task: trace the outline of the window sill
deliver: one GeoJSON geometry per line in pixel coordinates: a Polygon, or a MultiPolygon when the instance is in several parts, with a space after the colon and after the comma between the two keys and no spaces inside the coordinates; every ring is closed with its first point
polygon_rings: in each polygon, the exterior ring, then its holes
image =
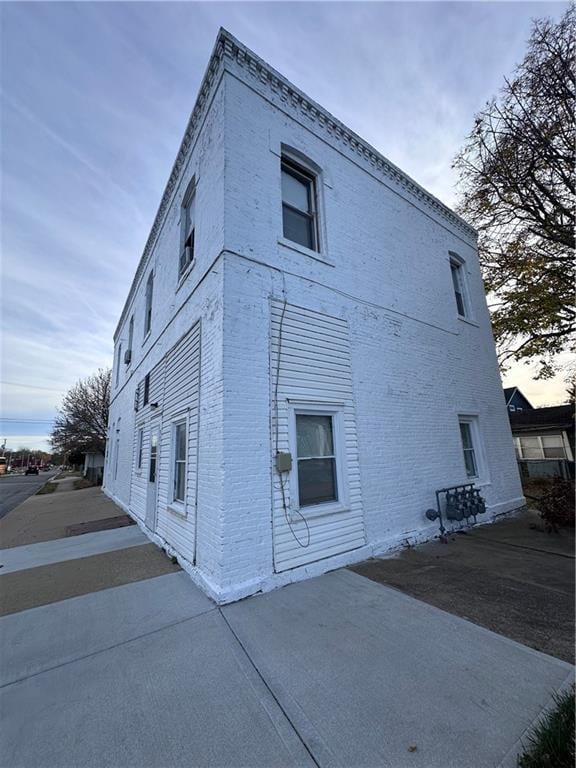
{"type": "Polygon", "coordinates": [[[458,319],[463,322],[472,326],[479,328],[479,323],[472,319],[459,315],[458,314],[458,319]]]}
{"type": "Polygon", "coordinates": [[[297,511],[292,511],[289,515],[291,524],[302,520],[301,515],[307,520],[335,514],[341,514],[350,511],[350,509],[348,505],[341,503],[329,503],[327,504],[321,504],[314,506],[305,507],[301,508],[297,511]]]}
{"type": "Polygon", "coordinates": [[[194,257],[183,273],[179,276],[175,292],[177,293],[185,282],[192,271],[196,263],[196,259],[194,257]]]}
{"type": "Polygon", "coordinates": [[[307,256],[328,266],[334,267],[334,264],[328,261],[326,257],[321,252],[312,250],[295,242],[282,237],[278,238],[278,244],[282,246],[307,256]]]}
{"type": "Polygon", "coordinates": [[[173,502],[167,506],[168,511],[183,519],[187,518],[187,512],[185,504],[178,504],[177,502],[173,502]]]}
{"type": "Polygon", "coordinates": [[[151,334],[151,330],[149,330],[144,337],[142,342],[142,346],[144,346],[148,340],[151,334]]]}

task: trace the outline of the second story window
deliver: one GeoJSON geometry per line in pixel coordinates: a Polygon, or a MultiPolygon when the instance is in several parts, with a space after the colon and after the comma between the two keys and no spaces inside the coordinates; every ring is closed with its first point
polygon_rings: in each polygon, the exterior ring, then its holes
{"type": "Polygon", "coordinates": [[[133,338],[134,326],[134,316],[132,315],[130,319],[129,325],[128,336],[128,347],[125,353],[124,358],[125,365],[129,365],[132,359],[133,338]]]}
{"type": "Polygon", "coordinates": [[[183,200],[181,214],[181,249],[179,263],[179,276],[181,276],[192,262],[194,258],[195,220],[195,191],[194,182],[192,182],[183,200]]]}
{"type": "Polygon", "coordinates": [[[145,305],[144,330],[144,337],[146,337],[151,330],[152,314],[153,291],[154,275],[153,271],[151,271],[146,284],[145,305]]]}
{"type": "Polygon", "coordinates": [[[116,367],[115,386],[118,387],[120,378],[120,374],[122,355],[122,345],[120,342],[118,349],[118,355],[116,367]]]}
{"type": "Polygon", "coordinates": [[[283,157],[281,167],[282,193],[283,233],[285,238],[312,250],[319,251],[318,229],[315,178],[313,174],[287,157],[283,157]]]}
{"type": "Polygon", "coordinates": [[[450,261],[450,265],[452,280],[458,315],[466,318],[467,314],[465,287],[464,267],[463,262],[451,256],[450,261]]]}

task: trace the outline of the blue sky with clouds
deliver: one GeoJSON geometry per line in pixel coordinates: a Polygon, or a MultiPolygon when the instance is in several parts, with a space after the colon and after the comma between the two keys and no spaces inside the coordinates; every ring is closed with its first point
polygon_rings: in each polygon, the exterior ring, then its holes
{"type": "MultiPolygon", "coordinates": [[[[79,378],[112,363],[112,335],[157,208],[219,27],[223,26],[450,206],[455,204],[455,178],[449,164],[471,126],[473,116],[522,57],[532,17],[561,15],[565,3],[329,3],[126,3],[3,3],[0,8],[2,20],[2,324],[2,438],[8,438],[8,447],[45,448],[49,423],[64,392],[79,378]]],[[[507,383],[518,383],[536,403],[561,401],[564,388],[562,381],[534,383],[526,366],[507,376],[507,383]]]]}

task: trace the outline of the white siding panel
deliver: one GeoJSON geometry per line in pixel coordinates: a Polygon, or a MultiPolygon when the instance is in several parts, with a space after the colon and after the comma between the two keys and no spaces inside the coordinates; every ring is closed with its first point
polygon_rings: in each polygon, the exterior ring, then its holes
{"type": "Polygon", "coordinates": [[[162,414],[158,484],[158,533],[190,562],[194,562],[195,553],[196,496],[198,461],[199,396],[201,327],[199,321],[167,354],[164,359],[163,391],[161,396],[162,414]],[[180,514],[171,508],[172,490],[172,435],[174,422],[187,417],[188,425],[188,439],[185,514],[180,514]]]}
{"type": "Polygon", "coordinates": [[[279,476],[275,471],[273,481],[273,507],[274,559],[276,571],[283,571],[345,552],[365,545],[365,533],[359,475],[356,423],[353,395],[348,328],[346,321],[308,309],[273,301],[271,307],[272,336],[271,345],[271,372],[273,399],[272,430],[272,455],[273,463],[276,449],[276,430],[278,430],[278,450],[289,451],[289,405],[300,402],[336,405],[342,407],[343,415],[341,451],[344,451],[345,478],[348,503],[343,511],[323,515],[307,514],[305,508],[301,511],[305,521],[291,507],[288,475],[283,476],[286,511],[284,507],[279,476]],[[278,395],[277,414],[274,398],[277,389],[278,395]]]}

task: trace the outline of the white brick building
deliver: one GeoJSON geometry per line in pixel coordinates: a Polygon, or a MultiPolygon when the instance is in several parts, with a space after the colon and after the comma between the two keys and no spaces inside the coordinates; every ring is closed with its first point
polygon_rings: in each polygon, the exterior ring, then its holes
{"type": "Polygon", "coordinates": [[[488,518],[522,506],[523,500],[476,252],[476,234],[467,224],[226,32],[221,31],[115,335],[115,357],[105,490],[218,601],[225,602],[436,535],[439,527],[423,515],[434,503],[436,489],[474,480],[487,500],[488,518]]]}

